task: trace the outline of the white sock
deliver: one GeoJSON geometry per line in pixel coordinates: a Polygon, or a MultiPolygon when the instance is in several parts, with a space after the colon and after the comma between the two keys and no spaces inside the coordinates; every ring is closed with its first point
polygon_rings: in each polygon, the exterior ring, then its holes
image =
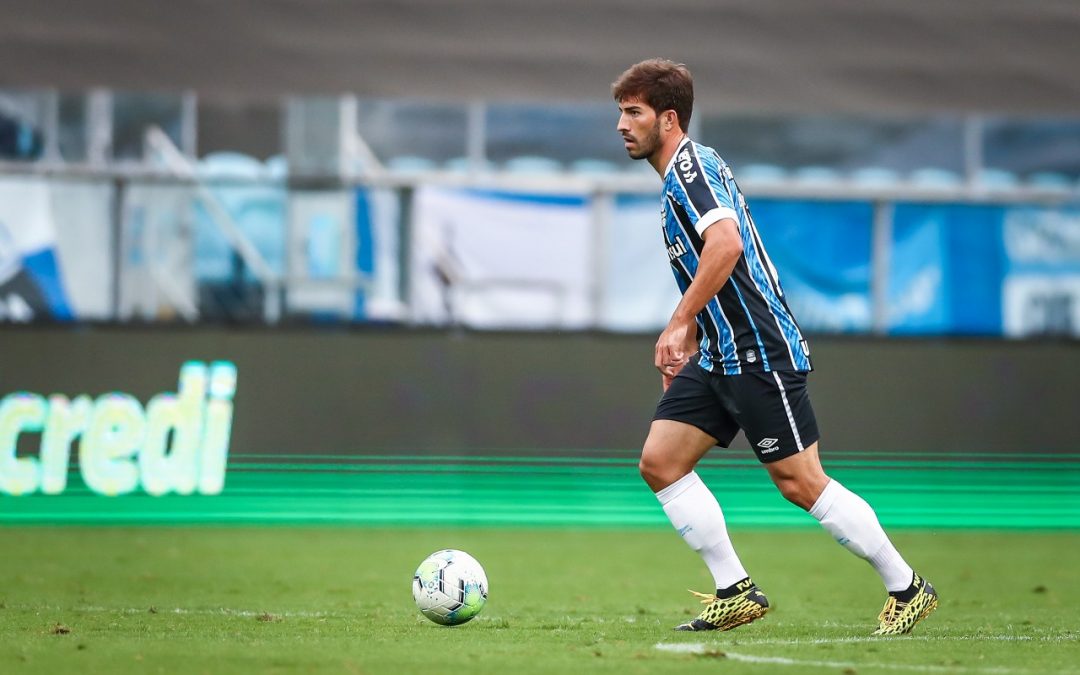
{"type": "Polygon", "coordinates": [[[717,590],[727,588],[748,577],[731,543],[722,511],[717,500],[695,472],[691,472],[655,494],[669,519],[680,535],[692,549],[699,553],[713,576],[717,590]]]}
{"type": "Polygon", "coordinates": [[[897,551],[882,528],[873,510],[867,502],[834,480],[830,480],[809,512],[842,545],[856,555],[867,560],[879,574],[889,592],[895,592],[907,589],[913,581],[913,571],[897,551]]]}

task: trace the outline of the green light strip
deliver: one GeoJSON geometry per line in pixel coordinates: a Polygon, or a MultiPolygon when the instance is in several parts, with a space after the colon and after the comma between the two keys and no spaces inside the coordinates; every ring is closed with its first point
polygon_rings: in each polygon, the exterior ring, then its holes
{"type": "MultiPolygon", "coordinates": [[[[638,476],[634,462],[625,460],[582,462],[580,458],[470,458],[467,464],[447,458],[386,456],[384,464],[345,463],[339,455],[317,464],[232,464],[224,493],[216,496],[176,496],[152,497],[139,493],[113,499],[91,493],[73,472],[64,495],[0,496],[0,523],[196,523],[424,525],[500,526],[507,525],[566,526],[667,527],[667,520],[655,499],[638,476]]],[[[973,462],[965,463],[866,461],[839,463],[829,473],[871,502],[883,522],[890,527],[1080,529],[1080,466],[1067,463],[973,462]]],[[[724,506],[732,527],[815,527],[815,521],[781,497],[756,462],[702,463],[699,472],[724,506]]]]}

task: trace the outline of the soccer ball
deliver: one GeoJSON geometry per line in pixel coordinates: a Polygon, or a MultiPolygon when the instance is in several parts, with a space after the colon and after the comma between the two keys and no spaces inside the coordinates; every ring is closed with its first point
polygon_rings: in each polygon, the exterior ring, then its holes
{"type": "Polygon", "coordinates": [[[434,622],[444,625],[458,625],[466,622],[478,615],[486,603],[488,592],[488,582],[483,568],[475,558],[460,550],[447,549],[434,552],[422,562],[414,574],[412,588],[414,601],[423,615],[434,622]]]}

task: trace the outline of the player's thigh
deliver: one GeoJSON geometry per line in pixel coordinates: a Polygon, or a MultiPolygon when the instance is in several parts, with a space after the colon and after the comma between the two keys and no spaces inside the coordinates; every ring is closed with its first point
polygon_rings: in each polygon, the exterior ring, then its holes
{"type": "MultiPolygon", "coordinates": [[[[658,421],[670,421],[693,427],[712,440],[705,450],[713,445],[728,446],[738,431],[738,424],[717,390],[725,377],[702,369],[698,361],[698,357],[694,357],[681,369],[659,401],[653,418],[654,424],[658,421]]],[[[666,447],[670,432],[655,436],[650,432],[653,443],[646,442],[646,447],[658,445],[662,448],[666,447]]],[[[687,430],[686,435],[697,437],[691,431],[687,430]]]]}
{"type": "Polygon", "coordinates": [[[770,464],[801,453],[817,442],[819,435],[816,420],[806,388],[806,372],[753,372],[731,377],[727,393],[730,398],[732,413],[760,461],[765,464],[770,464]]]}
{"type": "Polygon", "coordinates": [[[687,423],[664,419],[653,420],[642,451],[642,462],[648,464],[672,464],[680,466],[692,466],[717,443],[715,438],[699,428],[687,423]]]}
{"type": "Polygon", "coordinates": [[[647,483],[655,489],[660,489],[686,475],[709,449],[718,444],[726,447],[738,431],[738,426],[717,395],[712,374],[704,370],[693,359],[676,376],[658,403],[650,431],[643,448],[640,469],[647,483]]]}

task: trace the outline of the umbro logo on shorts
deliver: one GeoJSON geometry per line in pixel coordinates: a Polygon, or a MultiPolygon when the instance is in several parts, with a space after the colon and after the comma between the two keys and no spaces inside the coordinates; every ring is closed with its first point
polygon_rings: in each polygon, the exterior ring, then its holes
{"type": "Polygon", "coordinates": [[[756,444],[758,448],[762,448],[762,454],[773,452],[779,449],[776,445],[779,439],[773,438],[765,438],[756,444]]]}

